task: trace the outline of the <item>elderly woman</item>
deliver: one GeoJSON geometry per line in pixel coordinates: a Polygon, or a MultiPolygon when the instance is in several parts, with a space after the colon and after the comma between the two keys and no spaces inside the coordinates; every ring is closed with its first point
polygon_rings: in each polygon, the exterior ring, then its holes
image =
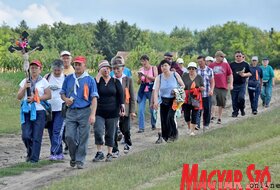
{"type": "Polygon", "coordinates": [[[48,122],[47,126],[49,134],[50,142],[51,142],[50,155],[49,159],[52,160],[60,160],[64,159],[64,156],[62,152],[62,131],[64,130],[61,131],[63,124],[63,119],[61,113],[62,105],[63,101],[61,98],[60,93],[65,77],[63,73],[63,68],[64,68],[62,60],[56,59],[52,64],[52,72],[46,75],[45,77],[48,81],[50,85],[51,92],[52,98],[47,101],[51,104],[52,110],[52,121],[48,122]]]}
{"type": "MultiPolygon", "coordinates": [[[[151,97],[155,78],[158,74],[157,67],[151,65],[149,61],[149,57],[146,55],[142,55],[140,59],[142,66],[138,72],[138,84],[140,84],[140,88],[139,86],[137,101],[138,105],[138,111],[139,129],[138,133],[140,133],[144,132],[145,128],[145,114],[146,100],[148,100],[150,105],[151,101],[151,97]]],[[[151,108],[150,107],[151,121],[151,125],[153,130],[155,129],[156,121],[156,115],[153,109],[151,108]]]]}
{"type": "Polygon", "coordinates": [[[39,161],[42,140],[43,132],[45,125],[45,120],[46,114],[43,106],[41,103],[51,98],[51,93],[48,81],[40,75],[42,69],[42,65],[40,61],[35,60],[30,63],[30,69],[31,81],[23,79],[20,84],[20,88],[17,95],[17,99],[22,100],[21,105],[21,119],[22,135],[22,139],[24,143],[27,150],[27,154],[26,161],[31,163],[35,163],[39,161]],[[31,92],[31,96],[27,96],[26,89],[30,88],[31,92]]]}
{"type": "Polygon", "coordinates": [[[176,110],[172,109],[173,102],[175,99],[175,95],[173,91],[175,89],[179,87],[179,86],[184,87],[184,84],[180,76],[177,72],[170,71],[171,63],[167,60],[162,60],[160,63],[160,68],[161,66],[162,73],[156,77],[153,102],[154,104],[154,109],[158,109],[158,95],[160,94],[162,102],[160,104],[160,111],[161,125],[162,137],[165,141],[170,142],[175,141],[178,137],[178,132],[176,123],[175,118],[175,114],[176,110]]]}
{"type": "MultiPolygon", "coordinates": [[[[120,117],[119,118],[119,123],[118,125],[122,134],[124,135],[124,153],[126,154],[130,151],[132,144],[130,130],[130,119],[136,117],[135,110],[135,101],[133,83],[132,79],[123,73],[125,64],[124,59],[120,56],[115,56],[111,61],[111,65],[113,69],[114,74],[114,78],[120,81],[124,94],[125,111],[125,115],[120,117]]],[[[113,149],[113,157],[116,158],[118,157],[119,153],[118,145],[117,140],[117,131],[116,129],[115,136],[115,145],[113,149]]]]}
{"type": "Polygon", "coordinates": [[[202,96],[201,91],[205,90],[204,89],[204,83],[203,78],[199,75],[197,73],[197,64],[194,62],[190,62],[188,65],[187,70],[188,68],[189,73],[184,73],[182,77],[182,79],[185,85],[185,90],[186,94],[185,103],[183,104],[184,118],[188,125],[188,130],[190,131],[190,135],[193,136],[195,135],[194,130],[197,122],[196,122],[198,111],[202,109],[202,96]]]}
{"type": "Polygon", "coordinates": [[[96,115],[96,121],[94,125],[95,144],[97,145],[97,152],[93,160],[95,162],[101,161],[105,158],[102,150],[102,146],[104,143],[103,137],[105,133],[105,144],[108,148],[108,152],[105,161],[112,161],[113,156],[112,153],[112,147],[113,149],[115,139],[114,139],[117,123],[120,115],[123,116],[125,115],[125,110],[123,89],[121,84],[119,80],[113,78],[109,75],[110,71],[110,65],[108,61],[103,60],[99,63],[98,70],[98,74],[96,77],[97,87],[100,98],[98,99],[96,115]]]}

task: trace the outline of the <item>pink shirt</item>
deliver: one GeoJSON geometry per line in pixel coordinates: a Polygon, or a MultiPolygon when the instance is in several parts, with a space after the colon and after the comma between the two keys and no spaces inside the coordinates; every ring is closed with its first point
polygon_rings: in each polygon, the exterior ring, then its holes
{"type": "Polygon", "coordinates": [[[232,74],[232,71],[228,63],[222,62],[224,63],[220,63],[214,62],[210,64],[209,67],[213,69],[215,85],[215,88],[220,88],[227,89],[228,87],[228,78],[226,78],[232,74]]]}
{"type": "MultiPolygon", "coordinates": [[[[140,72],[141,71],[146,75],[152,77],[154,76],[153,70],[153,66],[151,66],[149,70],[145,70],[144,67],[140,68],[140,72]]],[[[142,76],[141,79],[142,82],[147,83],[154,82],[152,81],[146,77],[142,76]]],[[[148,92],[149,90],[147,85],[144,90],[144,92],[148,92]]]]}

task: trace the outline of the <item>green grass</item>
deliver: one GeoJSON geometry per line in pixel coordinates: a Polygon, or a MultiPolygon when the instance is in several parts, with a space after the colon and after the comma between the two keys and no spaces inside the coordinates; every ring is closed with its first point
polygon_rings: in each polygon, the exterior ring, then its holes
{"type": "MultiPolygon", "coordinates": [[[[56,182],[46,189],[69,189],[121,189],[136,189],[147,183],[152,183],[155,178],[172,175],[173,172],[178,172],[177,176],[169,179],[168,177],[151,188],[158,189],[178,189],[180,185],[180,180],[181,170],[184,163],[202,163],[207,160],[222,154],[234,152],[238,149],[245,147],[274,138],[279,140],[280,136],[279,119],[280,109],[278,108],[257,117],[251,118],[245,121],[235,123],[223,128],[192,138],[187,138],[181,137],[181,139],[175,143],[159,146],[140,152],[134,154],[115,161],[104,166],[88,171],[76,176],[66,178],[59,182],[56,182]]],[[[278,143],[268,148],[266,146],[256,150],[260,153],[256,156],[252,151],[236,157],[237,158],[227,159],[219,164],[216,160],[209,161],[209,165],[205,165],[205,169],[211,169],[211,164],[218,164],[214,166],[223,169],[230,163],[238,164],[242,168],[247,167],[248,163],[254,163],[261,166],[265,163],[275,168],[279,167],[276,160],[279,162],[279,152],[277,156],[270,155],[269,157],[266,153],[279,150],[278,143]],[[262,151],[264,155],[265,159],[261,159],[262,151]]],[[[280,181],[279,175],[274,179],[280,181]]],[[[237,165],[232,166],[237,168],[237,165]]]]}
{"type": "Polygon", "coordinates": [[[15,165],[9,167],[1,168],[0,169],[0,178],[8,176],[12,176],[21,174],[26,171],[30,171],[36,169],[36,168],[40,168],[44,166],[49,165],[55,163],[59,163],[57,162],[45,160],[43,160],[37,163],[27,163],[25,162],[19,163],[15,165]]]}
{"type": "Polygon", "coordinates": [[[24,72],[19,72],[21,73],[0,73],[0,124],[1,122],[0,129],[0,134],[17,134],[20,132],[19,113],[20,109],[19,105],[19,101],[16,98],[17,92],[19,88],[19,84],[24,77],[24,72]]]}

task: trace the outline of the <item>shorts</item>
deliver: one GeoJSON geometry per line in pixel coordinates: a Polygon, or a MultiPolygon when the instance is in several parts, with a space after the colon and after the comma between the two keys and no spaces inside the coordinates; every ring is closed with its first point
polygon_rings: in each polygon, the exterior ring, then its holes
{"type": "Polygon", "coordinates": [[[227,89],[219,88],[214,88],[214,91],[212,99],[212,105],[216,105],[216,106],[225,108],[226,104],[226,99],[228,91],[227,89]]]}

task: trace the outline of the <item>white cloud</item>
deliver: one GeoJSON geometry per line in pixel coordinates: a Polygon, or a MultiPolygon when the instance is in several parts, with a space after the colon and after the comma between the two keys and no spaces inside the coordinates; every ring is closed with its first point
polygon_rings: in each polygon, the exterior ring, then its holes
{"type": "Polygon", "coordinates": [[[58,4],[56,3],[50,3],[50,1],[47,2],[42,5],[35,3],[29,5],[23,10],[18,10],[7,5],[0,1],[0,23],[4,22],[8,25],[14,27],[18,25],[21,20],[25,20],[30,27],[35,27],[41,24],[47,24],[51,25],[55,22],[57,22],[62,21],[62,22],[71,24],[73,21],[71,18],[63,16],[59,11],[58,8],[58,4]]]}

